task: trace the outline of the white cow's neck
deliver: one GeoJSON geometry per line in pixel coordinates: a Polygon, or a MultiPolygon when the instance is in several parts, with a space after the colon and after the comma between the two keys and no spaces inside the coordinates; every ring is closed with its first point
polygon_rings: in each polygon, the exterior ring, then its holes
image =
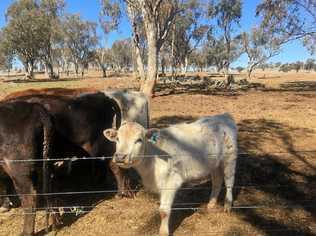
{"type": "Polygon", "coordinates": [[[152,191],[157,192],[158,189],[160,184],[158,179],[156,179],[157,168],[160,169],[166,169],[168,164],[167,160],[166,153],[160,149],[155,145],[147,141],[144,154],[145,156],[143,159],[138,165],[134,167],[135,169],[139,174],[145,187],[146,188],[152,191]],[[157,160],[157,158],[161,159],[165,159],[166,161],[157,160]],[[160,157],[161,154],[164,157],[160,157]]]}

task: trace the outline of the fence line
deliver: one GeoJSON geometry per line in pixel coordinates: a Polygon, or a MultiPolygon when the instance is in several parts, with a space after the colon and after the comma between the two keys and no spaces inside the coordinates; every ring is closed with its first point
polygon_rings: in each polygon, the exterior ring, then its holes
{"type": "MultiPolygon", "coordinates": [[[[5,160],[1,160],[0,163],[4,163],[17,162],[15,163],[24,162],[43,162],[48,161],[46,162],[57,161],[69,161],[88,160],[102,160],[111,159],[114,157],[112,156],[101,156],[97,157],[72,157],[60,158],[40,159],[22,159],[5,160]]],[[[316,153],[316,150],[297,150],[299,151],[294,151],[294,153],[288,152],[278,152],[264,153],[267,154],[287,154],[292,155],[295,153],[316,153]]],[[[166,154],[164,155],[143,155],[137,157],[170,157],[171,155],[166,154]]],[[[242,153],[238,153],[238,156],[248,156],[255,155],[255,153],[251,153],[243,152],[242,153]]],[[[211,157],[215,157],[219,154],[214,154],[210,153],[212,154],[207,154],[207,156],[211,157]]],[[[184,155],[180,154],[182,155],[176,155],[181,157],[188,156],[192,156],[190,155],[184,155]]],[[[225,153],[228,154],[234,154],[232,153],[225,153]]]]}
{"type": "MultiPolygon", "coordinates": [[[[105,210],[110,207],[111,208],[113,207],[107,206],[106,207],[102,206],[93,205],[91,206],[65,206],[51,207],[33,208],[31,209],[35,212],[28,212],[10,213],[8,212],[0,213],[0,215],[4,215],[8,216],[13,215],[29,215],[36,214],[36,211],[49,211],[53,214],[56,214],[56,212],[54,213],[54,210],[66,209],[70,211],[63,211],[62,214],[76,214],[78,215],[91,212],[95,209],[91,209],[93,208],[105,210]],[[86,210],[81,208],[89,208],[92,210],[86,210]]],[[[280,206],[274,205],[254,205],[246,206],[248,205],[242,206],[232,206],[232,209],[238,210],[239,209],[245,210],[250,209],[289,209],[312,208],[316,208],[316,204],[309,204],[305,205],[278,205],[280,206]]],[[[215,208],[197,207],[172,207],[171,210],[176,211],[185,211],[189,210],[196,211],[205,210],[213,212],[223,212],[223,209],[214,207],[215,208]]],[[[18,208],[21,210],[30,210],[30,208],[18,208]]],[[[200,205],[204,205],[204,203],[199,203],[200,205]]],[[[185,205],[191,205],[189,204],[182,204],[185,205]]],[[[178,204],[172,204],[175,205],[180,205],[178,204]]]]}
{"type": "MultiPolygon", "coordinates": [[[[30,196],[48,196],[69,195],[74,195],[95,194],[113,193],[117,193],[118,189],[109,189],[111,190],[107,190],[75,191],[58,192],[40,193],[32,193],[10,194],[0,194],[0,197],[9,197],[30,196]]],[[[237,185],[232,187],[232,188],[236,189],[240,189],[257,188],[255,187],[264,188],[287,188],[290,186],[286,185],[237,185]]],[[[210,190],[210,188],[208,187],[183,187],[181,188],[160,188],[160,190],[177,190],[181,191],[186,190],[210,190]]],[[[292,184],[303,185],[309,185],[307,186],[299,186],[299,188],[307,188],[316,187],[316,180],[315,183],[297,182],[296,182],[292,184]]],[[[143,189],[130,189],[127,191],[134,192],[145,192],[145,190],[143,189]]]]}

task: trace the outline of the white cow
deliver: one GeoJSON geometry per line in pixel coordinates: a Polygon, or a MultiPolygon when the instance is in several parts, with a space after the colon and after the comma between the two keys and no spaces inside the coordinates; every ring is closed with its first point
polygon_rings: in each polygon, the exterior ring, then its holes
{"type": "Polygon", "coordinates": [[[118,104],[121,110],[122,116],[122,122],[127,121],[137,122],[138,123],[147,128],[149,128],[149,103],[147,97],[141,92],[130,90],[106,90],[102,92],[106,95],[114,99],[118,104]]]}
{"type": "Polygon", "coordinates": [[[108,129],[104,131],[105,137],[116,143],[116,152],[113,159],[120,167],[127,168],[133,167],[141,176],[144,186],[151,191],[160,194],[160,214],[161,218],[160,235],[169,235],[169,220],[172,204],[176,193],[183,183],[188,183],[195,184],[204,182],[208,180],[212,180],[212,193],[208,204],[208,208],[212,208],[216,205],[218,196],[224,179],[225,180],[226,190],[225,210],[231,210],[233,198],[232,191],[234,181],[236,160],[237,156],[237,128],[235,122],[229,114],[206,117],[202,118],[192,123],[186,123],[175,125],[162,129],[151,129],[147,130],[140,125],[134,122],[124,122],[118,130],[112,129],[108,129]]]}

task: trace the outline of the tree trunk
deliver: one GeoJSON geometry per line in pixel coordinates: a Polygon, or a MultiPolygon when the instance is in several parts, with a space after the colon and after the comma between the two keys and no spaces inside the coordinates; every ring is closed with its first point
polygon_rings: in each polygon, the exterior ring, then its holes
{"type": "Polygon", "coordinates": [[[187,76],[188,66],[188,56],[185,57],[184,70],[184,76],[187,76]]]}
{"type": "Polygon", "coordinates": [[[78,77],[79,69],[79,67],[77,63],[75,63],[74,67],[75,65],[75,72],[77,77],[78,77]]]}
{"type": "Polygon", "coordinates": [[[58,79],[58,77],[54,72],[52,63],[47,61],[46,64],[46,68],[49,79],[58,79]]]}
{"type": "Polygon", "coordinates": [[[102,71],[102,78],[106,78],[107,77],[107,73],[106,68],[103,64],[101,67],[102,71]]]}
{"type": "Polygon", "coordinates": [[[81,67],[81,76],[83,79],[84,75],[84,70],[85,68],[83,64],[81,67]]]}
{"type": "Polygon", "coordinates": [[[171,68],[172,78],[174,81],[175,77],[175,70],[174,66],[175,67],[174,55],[174,51],[175,35],[175,23],[173,26],[172,35],[171,50],[171,68]]]}
{"type": "Polygon", "coordinates": [[[247,71],[247,77],[249,81],[251,79],[252,69],[253,68],[249,68],[247,71]]]}
{"type": "Polygon", "coordinates": [[[33,79],[34,73],[34,62],[28,62],[27,64],[26,75],[25,75],[27,79],[33,79]]]}
{"type": "Polygon", "coordinates": [[[146,77],[145,73],[144,66],[140,49],[140,36],[138,31],[137,18],[137,14],[135,13],[135,9],[133,9],[129,3],[127,6],[127,12],[130,20],[132,24],[133,32],[133,40],[134,48],[136,59],[136,63],[137,71],[141,80],[141,84],[144,84],[145,82],[146,77]]]}
{"type": "Polygon", "coordinates": [[[250,65],[247,70],[247,77],[249,81],[251,79],[251,75],[254,69],[259,63],[255,63],[251,65],[250,65]]]}
{"type": "Polygon", "coordinates": [[[143,85],[142,88],[142,92],[148,96],[149,97],[153,97],[154,95],[154,88],[156,84],[157,79],[158,65],[158,55],[157,36],[157,32],[155,24],[151,22],[148,22],[147,25],[148,28],[146,34],[147,32],[148,48],[148,68],[147,79],[143,85]]]}
{"type": "Polygon", "coordinates": [[[146,78],[145,73],[143,61],[142,59],[140,50],[138,46],[136,45],[134,45],[135,51],[136,61],[137,69],[139,76],[141,80],[141,83],[145,83],[146,78]]]}
{"type": "Polygon", "coordinates": [[[161,60],[161,72],[162,76],[165,76],[165,63],[166,65],[165,60],[163,57],[161,60]]]}

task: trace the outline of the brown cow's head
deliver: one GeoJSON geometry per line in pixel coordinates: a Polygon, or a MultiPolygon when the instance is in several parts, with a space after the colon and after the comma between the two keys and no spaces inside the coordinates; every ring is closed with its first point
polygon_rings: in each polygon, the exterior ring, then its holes
{"type": "Polygon", "coordinates": [[[134,122],[124,122],[118,130],[114,129],[108,129],[104,131],[104,136],[111,141],[116,143],[116,153],[114,154],[113,161],[121,167],[126,168],[134,167],[138,165],[145,157],[145,148],[148,143],[148,139],[155,143],[157,139],[159,131],[156,129],[151,129],[147,130],[139,124],[134,122]]]}

